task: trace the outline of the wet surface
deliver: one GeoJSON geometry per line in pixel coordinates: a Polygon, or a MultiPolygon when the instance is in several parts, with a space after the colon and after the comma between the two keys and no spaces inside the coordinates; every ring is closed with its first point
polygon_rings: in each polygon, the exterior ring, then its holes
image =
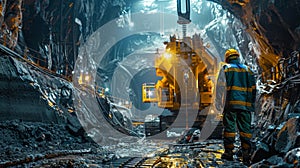
{"type": "Polygon", "coordinates": [[[120,143],[114,146],[100,146],[92,141],[89,137],[84,134],[78,135],[71,134],[66,127],[62,125],[31,122],[23,122],[18,120],[10,121],[0,122],[0,136],[2,137],[0,141],[1,153],[0,167],[90,167],[177,167],[226,167],[230,166],[237,167],[244,167],[239,161],[229,162],[220,159],[223,150],[220,140],[211,140],[203,142],[198,142],[191,144],[179,144],[169,141],[165,141],[141,139],[138,143],[120,143]]]}

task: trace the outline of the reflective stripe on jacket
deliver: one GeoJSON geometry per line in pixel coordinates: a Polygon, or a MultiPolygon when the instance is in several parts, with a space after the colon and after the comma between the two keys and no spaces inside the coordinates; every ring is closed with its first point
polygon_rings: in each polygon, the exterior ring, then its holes
{"type": "Polygon", "coordinates": [[[227,90],[226,104],[225,108],[238,109],[250,111],[254,111],[254,106],[256,94],[256,85],[253,73],[251,69],[245,65],[244,64],[240,64],[237,59],[233,60],[230,60],[230,62],[224,66],[224,71],[226,76],[227,90]]]}

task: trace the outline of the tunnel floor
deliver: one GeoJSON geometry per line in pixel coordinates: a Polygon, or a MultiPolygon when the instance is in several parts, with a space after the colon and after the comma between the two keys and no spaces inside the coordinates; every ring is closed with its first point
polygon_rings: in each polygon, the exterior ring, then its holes
{"type": "Polygon", "coordinates": [[[37,122],[25,122],[19,120],[5,121],[0,122],[0,144],[1,148],[0,153],[1,157],[0,162],[0,167],[109,167],[198,167],[245,167],[237,157],[235,161],[227,161],[220,159],[223,152],[222,140],[210,140],[188,144],[178,144],[173,142],[163,141],[156,141],[145,139],[139,142],[131,144],[126,143],[113,146],[101,146],[96,143],[89,137],[84,134],[77,134],[72,133],[63,125],[39,123],[37,122]]]}

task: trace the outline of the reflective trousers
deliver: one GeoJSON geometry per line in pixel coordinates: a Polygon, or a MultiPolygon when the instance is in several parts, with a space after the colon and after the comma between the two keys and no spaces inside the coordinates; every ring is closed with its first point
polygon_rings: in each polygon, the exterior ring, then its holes
{"type": "Polygon", "coordinates": [[[224,127],[223,136],[225,151],[232,151],[234,148],[235,138],[236,132],[236,128],[237,126],[240,136],[242,150],[250,150],[251,148],[251,141],[250,141],[252,137],[251,122],[251,113],[252,112],[235,109],[231,109],[233,110],[225,110],[223,116],[223,123],[224,127]]]}

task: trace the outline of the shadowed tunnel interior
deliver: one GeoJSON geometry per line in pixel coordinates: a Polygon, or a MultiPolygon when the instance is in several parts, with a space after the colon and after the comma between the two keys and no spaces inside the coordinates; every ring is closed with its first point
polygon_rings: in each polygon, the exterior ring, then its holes
{"type": "Polygon", "coordinates": [[[54,167],[88,167],[94,165],[98,167],[142,167],[147,165],[159,167],[171,167],[175,165],[195,167],[245,167],[240,160],[239,141],[235,146],[236,159],[232,162],[219,158],[224,151],[222,141],[222,91],[224,81],[218,74],[225,52],[228,48],[235,48],[240,54],[240,61],[252,69],[255,75],[257,92],[255,110],[253,114],[252,126],[254,133],[252,138],[251,167],[299,167],[299,162],[300,66],[300,4],[299,0],[161,0],[15,0],[1,0],[0,5],[0,110],[0,152],[0,166],[35,167],[47,166],[54,167]],[[185,144],[184,139],[194,133],[213,134],[209,139],[206,135],[203,141],[185,144]],[[180,14],[177,7],[178,2],[182,3],[180,9],[188,13],[180,14]]]}

